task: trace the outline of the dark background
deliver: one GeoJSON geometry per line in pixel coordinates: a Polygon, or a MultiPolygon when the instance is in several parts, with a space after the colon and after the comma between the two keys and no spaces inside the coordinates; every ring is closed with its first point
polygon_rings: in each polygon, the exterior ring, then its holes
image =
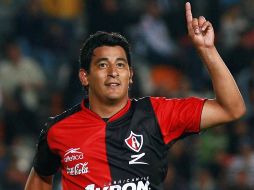
{"type": "MultiPolygon", "coordinates": [[[[147,95],[173,97],[183,97],[194,96],[212,98],[214,97],[210,80],[207,72],[197,55],[187,36],[184,5],[185,1],[179,0],[77,0],[0,0],[0,190],[22,190],[30,170],[36,143],[40,130],[47,117],[62,113],[66,109],[80,102],[84,94],[78,79],[78,62],[79,50],[83,41],[91,34],[99,30],[118,32],[126,36],[132,45],[133,63],[135,72],[134,83],[130,93],[133,98],[147,95]]],[[[198,136],[189,137],[175,144],[169,153],[169,166],[168,173],[165,183],[165,189],[180,190],[247,190],[254,189],[253,109],[254,103],[254,13],[254,0],[191,0],[194,16],[202,15],[212,22],[216,33],[216,47],[237,81],[246,102],[247,110],[246,116],[242,119],[224,126],[214,128],[198,136]]],[[[55,189],[60,189],[57,177],[55,189]]]]}

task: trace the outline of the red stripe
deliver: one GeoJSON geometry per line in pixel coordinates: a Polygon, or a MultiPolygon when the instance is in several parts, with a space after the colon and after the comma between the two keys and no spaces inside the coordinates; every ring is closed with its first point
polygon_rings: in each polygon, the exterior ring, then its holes
{"type": "MultiPolygon", "coordinates": [[[[105,183],[107,184],[112,181],[106,153],[105,135],[106,137],[106,125],[104,121],[94,113],[87,109],[83,109],[83,110],[72,115],[64,119],[57,123],[52,127],[50,129],[47,137],[49,146],[53,152],[57,152],[61,157],[62,168],[61,168],[63,179],[62,177],[63,190],[84,190],[87,185],[93,184],[97,187],[103,187],[105,183]],[[82,159],[68,161],[67,163],[65,159],[67,150],[72,149],[70,148],[76,149],[83,154],[82,159]],[[71,173],[75,175],[71,175],[67,173],[67,168],[76,170],[75,169],[76,166],[77,171],[82,171],[82,167],[86,162],[88,171],[80,174],[75,173],[71,173]]],[[[71,157],[72,156],[78,155],[81,153],[76,153],[75,152],[67,154],[71,157]]]]}

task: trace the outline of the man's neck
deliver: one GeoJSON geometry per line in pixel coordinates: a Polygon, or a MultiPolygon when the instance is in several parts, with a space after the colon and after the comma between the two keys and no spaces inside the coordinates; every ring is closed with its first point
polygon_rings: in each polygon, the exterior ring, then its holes
{"type": "Polygon", "coordinates": [[[100,102],[92,98],[89,98],[89,102],[90,110],[91,110],[99,115],[100,117],[105,118],[109,118],[111,117],[125,107],[128,101],[128,98],[126,98],[120,101],[114,101],[105,103],[100,101],[100,102]]]}

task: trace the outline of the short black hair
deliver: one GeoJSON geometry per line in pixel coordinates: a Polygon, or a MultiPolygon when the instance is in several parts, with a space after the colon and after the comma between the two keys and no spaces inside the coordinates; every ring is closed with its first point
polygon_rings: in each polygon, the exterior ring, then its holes
{"type": "Polygon", "coordinates": [[[127,41],[125,37],[118,33],[110,32],[99,31],[94,34],[90,35],[89,37],[84,43],[81,49],[79,59],[80,64],[80,68],[85,69],[89,73],[90,65],[94,49],[98,47],[105,46],[121,46],[124,50],[126,54],[128,63],[128,64],[131,68],[131,55],[129,42],[127,41]]]}

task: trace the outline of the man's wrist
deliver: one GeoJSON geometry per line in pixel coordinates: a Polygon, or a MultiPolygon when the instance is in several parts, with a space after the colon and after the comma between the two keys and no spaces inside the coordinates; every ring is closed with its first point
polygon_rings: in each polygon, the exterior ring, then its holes
{"type": "Polygon", "coordinates": [[[215,45],[210,45],[212,46],[207,46],[203,47],[205,46],[197,47],[196,48],[198,52],[199,53],[203,54],[204,53],[212,52],[213,51],[217,51],[215,45]]]}
{"type": "Polygon", "coordinates": [[[206,65],[208,64],[217,62],[219,57],[220,57],[217,50],[215,46],[210,46],[212,47],[204,47],[197,49],[197,51],[203,63],[206,65]]]}

